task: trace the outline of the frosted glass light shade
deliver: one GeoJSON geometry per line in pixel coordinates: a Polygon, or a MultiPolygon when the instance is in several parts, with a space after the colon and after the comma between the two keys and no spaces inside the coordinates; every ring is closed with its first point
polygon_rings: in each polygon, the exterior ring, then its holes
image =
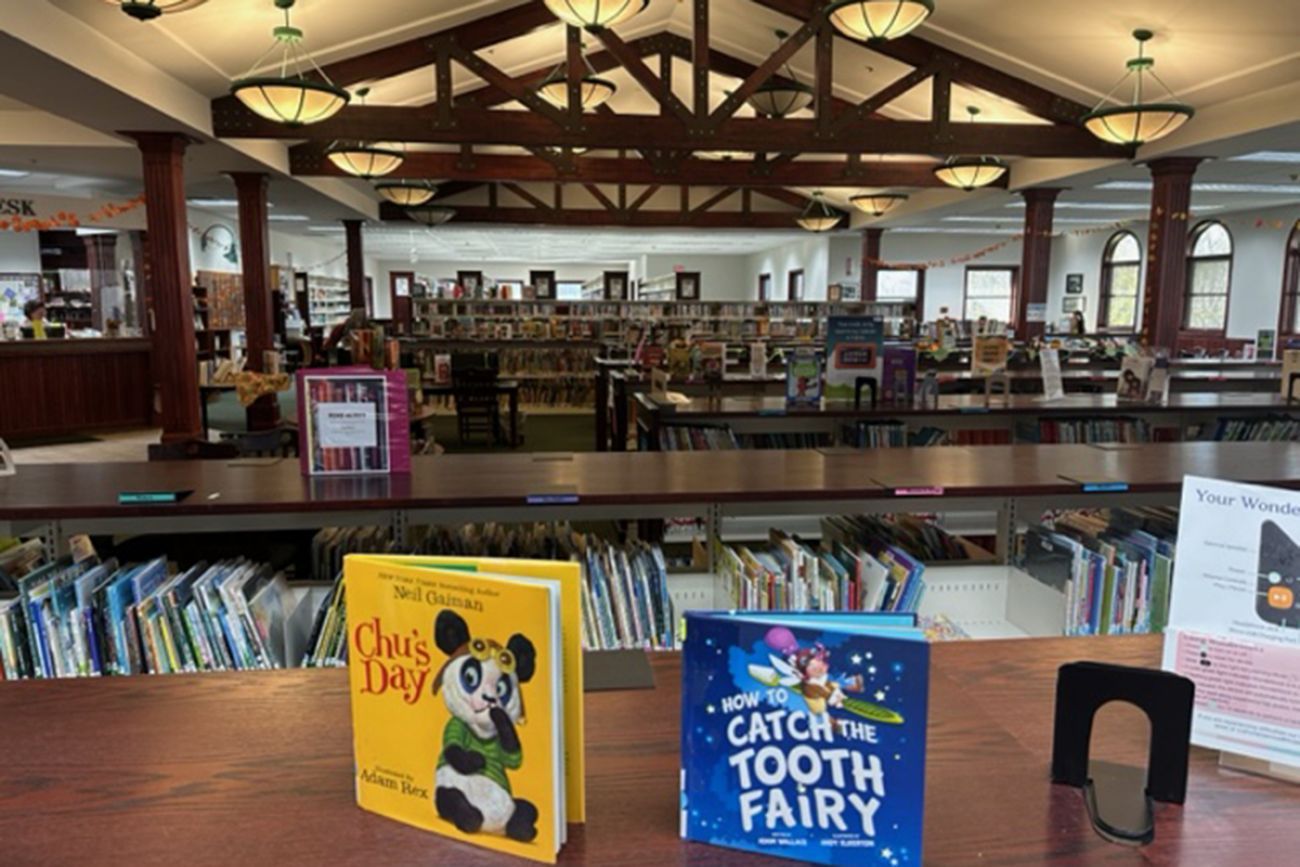
{"type": "Polygon", "coordinates": [[[649,0],[545,0],[546,6],[557,18],[572,26],[590,29],[608,28],[626,21],[645,9],[649,5],[649,0]]]}
{"type": "Polygon", "coordinates": [[[900,194],[865,194],[851,197],[850,202],[861,211],[878,218],[908,199],[908,195],[900,194]]]}
{"type": "MultiPolygon", "coordinates": [[[[595,109],[609,100],[618,89],[613,82],[591,75],[584,75],[579,84],[579,99],[583,110],[595,109]]],[[[569,106],[568,81],[558,69],[556,73],[550,76],[537,87],[537,94],[548,102],[560,109],[567,110],[569,106]]]]}
{"type": "Polygon", "coordinates": [[[407,210],[407,214],[411,219],[428,226],[435,226],[443,224],[454,217],[455,212],[452,208],[438,207],[414,207],[407,210]]]}
{"type": "Polygon", "coordinates": [[[110,4],[118,7],[127,15],[141,21],[147,21],[158,17],[162,14],[183,11],[203,4],[207,0],[105,0],[110,4]]]}
{"type": "Polygon", "coordinates": [[[400,180],[375,184],[375,190],[386,200],[399,206],[409,208],[425,204],[433,198],[437,188],[425,181],[408,181],[400,180]]]}
{"type": "Polygon", "coordinates": [[[1005,174],[1008,169],[1007,165],[998,158],[983,156],[979,157],[952,157],[933,170],[936,177],[950,186],[969,191],[987,186],[995,182],[1005,174]]]}
{"type": "Polygon", "coordinates": [[[330,147],[327,153],[329,160],[339,169],[353,176],[364,178],[381,177],[394,171],[404,162],[404,153],[392,145],[337,144],[330,147]]]}
{"type": "Polygon", "coordinates": [[[836,215],[810,215],[798,218],[796,223],[806,230],[818,233],[829,231],[833,229],[839,224],[841,217],[836,215]]]}
{"type": "Polygon", "coordinates": [[[349,101],[349,94],[344,90],[329,84],[300,78],[248,78],[235,81],[230,91],[246,106],[261,117],[293,126],[307,125],[328,119],[342,109],[349,101]]]}
{"type": "Polygon", "coordinates": [[[814,102],[814,93],[811,87],[796,81],[781,82],[769,80],[755,90],[749,97],[747,101],[754,110],[761,115],[780,118],[809,107],[814,102]]]}
{"type": "Polygon", "coordinates": [[[1098,138],[1104,141],[1124,145],[1139,145],[1157,140],[1171,134],[1195,115],[1192,107],[1179,103],[1153,103],[1111,107],[1095,110],[1084,117],[1084,126],[1098,138]]]}
{"type": "Polygon", "coordinates": [[[848,37],[865,42],[879,42],[894,39],[909,33],[925,21],[934,11],[934,3],[930,0],[840,0],[828,6],[828,15],[834,27],[848,37]]]}

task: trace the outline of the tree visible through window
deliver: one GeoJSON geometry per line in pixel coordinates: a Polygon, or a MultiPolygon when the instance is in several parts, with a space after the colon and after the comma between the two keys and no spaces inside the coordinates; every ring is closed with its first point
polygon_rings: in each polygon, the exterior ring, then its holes
{"type": "Polygon", "coordinates": [[[1133,233],[1125,231],[1113,235],[1105,249],[1102,266],[1099,326],[1112,330],[1132,331],[1136,326],[1140,287],[1141,249],[1138,239],[1133,233]]]}
{"type": "Polygon", "coordinates": [[[915,301],[918,293],[919,279],[919,271],[912,269],[880,269],[877,274],[877,300],[915,301]]]}
{"type": "Polygon", "coordinates": [[[965,283],[963,317],[968,320],[978,320],[981,316],[1007,323],[1012,321],[1012,305],[1015,291],[1016,269],[1011,267],[968,266],[965,273],[965,283]]]}
{"type": "Polygon", "coordinates": [[[1226,328],[1232,261],[1233,244],[1231,236],[1223,224],[1216,222],[1205,222],[1196,227],[1191,235],[1184,306],[1183,324],[1186,329],[1224,332],[1226,328]]]}

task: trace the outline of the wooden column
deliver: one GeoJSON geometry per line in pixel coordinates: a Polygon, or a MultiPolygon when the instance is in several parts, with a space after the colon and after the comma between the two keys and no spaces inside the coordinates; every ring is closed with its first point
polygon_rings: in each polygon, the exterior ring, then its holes
{"type": "Polygon", "coordinates": [[[878,263],[881,258],[881,250],[884,228],[868,228],[863,230],[862,236],[861,259],[861,299],[865,302],[873,302],[877,300],[879,267],[878,263]]]}
{"type": "Polygon", "coordinates": [[[1200,158],[1172,157],[1152,161],[1148,165],[1153,181],[1147,252],[1148,258],[1142,312],[1141,339],[1150,346],[1174,350],[1182,322],[1188,235],[1188,213],[1190,207],[1192,180],[1200,158]]]}
{"type": "Polygon", "coordinates": [[[178,133],[132,133],[142,153],[145,205],[147,218],[150,296],[152,303],[153,367],[159,383],[163,443],[202,437],[193,318],[194,312],[183,167],[184,153],[191,139],[178,133]]]}
{"type": "MultiPolygon", "coordinates": [[[[247,369],[259,372],[265,371],[264,353],[274,350],[274,327],[270,280],[268,202],[267,193],[270,178],[263,172],[233,172],[229,174],[235,184],[237,193],[245,320],[247,369]]],[[[246,409],[247,427],[251,431],[272,429],[279,424],[279,403],[276,395],[264,395],[246,409]]]]}
{"type": "Polygon", "coordinates": [[[1017,289],[1017,301],[1013,309],[1017,339],[1024,340],[1044,336],[1046,321],[1029,322],[1030,305],[1042,305],[1044,321],[1050,271],[1054,202],[1061,192],[1060,188],[1033,188],[1021,191],[1026,203],[1022,260],[1017,289]]]}
{"type": "Polygon", "coordinates": [[[345,229],[347,266],[350,308],[354,310],[358,309],[369,310],[369,305],[366,297],[362,234],[363,221],[358,219],[344,219],[343,222],[345,229]]]}

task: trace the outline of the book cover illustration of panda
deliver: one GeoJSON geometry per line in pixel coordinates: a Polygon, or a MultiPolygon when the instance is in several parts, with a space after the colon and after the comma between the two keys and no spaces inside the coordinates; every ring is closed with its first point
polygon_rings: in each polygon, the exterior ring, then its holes
{"type": "MultiPolygon", "coordinates": [[[[567,836],[565,710],[560,580],[477,570],[473,563],[448,564],[434,559],[353,555],[345,559],[345,579],[357,802],[364,809],[468,843],[551,864],[567,836]]],[[[486,569],[504,562],[479,561],[486,569]]]]}

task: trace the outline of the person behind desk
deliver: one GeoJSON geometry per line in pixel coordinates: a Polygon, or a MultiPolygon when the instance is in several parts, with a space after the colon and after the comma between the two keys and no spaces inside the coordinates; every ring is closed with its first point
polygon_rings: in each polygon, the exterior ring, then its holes
{"type": "Polygon", "coordinates": [[[40,300],[31,300],[25,304],[23,310],[27,323],[22,326],[23,337],[29,339],[43,340],[49,338],[62,336],[62,326],[54,323],[48,323],[46,319],[46,305],[40,300]]]}

